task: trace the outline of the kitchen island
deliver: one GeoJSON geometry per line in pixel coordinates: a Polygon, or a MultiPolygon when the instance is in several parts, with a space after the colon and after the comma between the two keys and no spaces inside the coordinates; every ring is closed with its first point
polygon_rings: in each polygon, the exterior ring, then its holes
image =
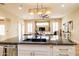
{"type": "Polygon", "coordinates": [[[18,37],[14,37],[16,38],[11,38],[4,41],[1,41],[0,43],[1,49],[3,47],[2,51],[3,49],[3,53],[0,55],[9,56],[70,56],[74,55],[72,56],[76,55],[75,49],[76,45],[77,44],[71,41],[72,40],[68,41],[64,41],[66,42],[55,40],[57,41],[53,41],[41,42],[35,42],[21,41],[18,40],[18,37]]]}

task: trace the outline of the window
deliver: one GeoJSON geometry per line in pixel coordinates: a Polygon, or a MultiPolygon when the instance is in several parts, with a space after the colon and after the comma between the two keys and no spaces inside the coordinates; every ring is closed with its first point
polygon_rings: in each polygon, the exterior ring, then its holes
{"type": "Polygon", "coordinates": [[[54,22],[53,25],[53,32],[58,31],[58,22],[54,22]]]}
{"type": "Polygon", "coordinates": [[[0,25],[0,35],[5,35],[5,25],[0,25]]]}
{"type": "MultiPolygon", "coordinates": [[[[56,31],[56,33],[58,32],[58,22],[53,22],[52,26],[52,30],[54,34],[56,31]]],[[[56,34],[52,36],[54,37],[51,37],[51,40],[58,40],[59,39],[58,34],[57,34],[56,34]]]]}
{"type": "Polygon", "coordinates": [[[32,33],[32,29],[33,31],[32,27],[32,23],[28,23],[27,26],[28,31],[27,29],[28,33],[32,33]]]}

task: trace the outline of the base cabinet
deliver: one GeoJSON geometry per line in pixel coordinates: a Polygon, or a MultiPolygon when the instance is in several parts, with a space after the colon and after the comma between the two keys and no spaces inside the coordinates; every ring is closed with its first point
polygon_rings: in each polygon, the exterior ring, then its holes
{"type": "Polygon", "coordinates": [[[56,56],[75,56],[75,46],[53,46],[53,55],[56,56]]]}
{"type": "Polygon", "coordinates": [[[75,56],[76,54],[75,50],[76,52],[76,46],[74,45],[29,45],[23,44],[19,44],[17,47],[16,49],[16,46],[17,45],[5,45],[7,46],[3,45],[0,45],[0,56],[16,56],[18,53],[18,56],[75,56]],[[17,50],[16,51],[17,48],[19,49],[17,50]],[[17,53],[17,51],[18,51],[18,52],[17,53]]]}
{"type": "Polygon", "coordinates": [[[45,45],[18,45],[18,56],[75,56],[75,46],[73,45],[53,45],[49,46],[45,45]]]}
{"type": "Polygon", "coordinates": [[[49,47],[44,45],[18,45],[18,56],[50,56],[51,55],[51,51],[49,47]]]}

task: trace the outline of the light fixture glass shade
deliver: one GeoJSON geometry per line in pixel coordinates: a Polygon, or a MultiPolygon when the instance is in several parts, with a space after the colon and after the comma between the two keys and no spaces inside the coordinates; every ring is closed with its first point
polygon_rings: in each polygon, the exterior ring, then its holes
{"type": "Polygon", "coordinates": [[[31,15],[38,14],[38,15],[45,14],[50,14],[51,13],[48,7],[44,7],[38,8],[39,7],[35,8],[32,8],[28,10],[31,15]]]}

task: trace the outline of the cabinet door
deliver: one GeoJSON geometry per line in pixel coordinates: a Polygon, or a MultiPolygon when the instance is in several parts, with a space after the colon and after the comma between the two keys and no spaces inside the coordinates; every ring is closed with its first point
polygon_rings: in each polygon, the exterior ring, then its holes
{"type": "Polygon", "coordinates": [[[53,55],[56,56],[75,56],[75,46],[53,46],[53,55]]]}
{"type": "Polygon", "coordinates": [[[3,54],[3,46],[0,46],[0,56],[4,55],[3,54]]]}

